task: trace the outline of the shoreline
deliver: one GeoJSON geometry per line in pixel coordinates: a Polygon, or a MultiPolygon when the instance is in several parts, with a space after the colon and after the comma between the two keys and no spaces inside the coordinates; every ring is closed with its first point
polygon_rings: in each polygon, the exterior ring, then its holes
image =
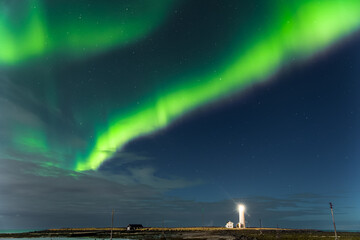
{"type": "MultiPolygon", "coordinates": [[[[193,227],[191,228],[144,228],[132,231],[127,231],[126,228],[113,228],[113,238],[147,239],[166,239],[170,240],[191,239],[211,239],[234,240],[240,239],[244,240],[279,239],[317,239],[321,238],[323,240],[330,239],[334,239],[334,234],[330,232],[308,229],[291,229],[269,228],[253,228],[239,229],[235,228],[231,229],[215,227],[193,227]]],[[[85,237],[88,238],[102,238],[109,239],[110,237],[111,228],[64,228],[62,229],[51,229],[39,231],[19,233],[1,233],[0,238],[38,238],[45,237],[54,238],[58,237],[73,238],[85,237]]],[[[338,234],[341,239],[360,239],[360,232],[339,232],[338,234]]]]}

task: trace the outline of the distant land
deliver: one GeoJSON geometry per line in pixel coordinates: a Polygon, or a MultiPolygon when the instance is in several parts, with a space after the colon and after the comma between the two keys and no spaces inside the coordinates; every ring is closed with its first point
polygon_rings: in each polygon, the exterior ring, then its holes
{"type": "MultiPolygon", "coordinates": [[[[207,239],[238,240],[258,240],[281,239],[295,240],[300,239],[309,239],[334,240],[334,233],[325,231],[306,229],[292,229],[270,228],[251,228],[241,229],[235,228],[229,229],[222,227],[193,227],[191,228],[145,228],[129,231],[125,228],[112,228],[112,238],[131,239],[164,239],[171,240],[192,239],[203,240],[207,239]]],[[[64,229],[52,229],[39,231],[20,233],[6,233],[0,234],[0,238],[38,238],[42,237],[53,238],[59,237],[72,238],[78,238],[82,237],[91,238],[110,239],[111,232],[111,228],[68,228],[64,229]]],[[[339,239],[342,239],[360,240],[360,232],[338,232],[339,239]]]]}

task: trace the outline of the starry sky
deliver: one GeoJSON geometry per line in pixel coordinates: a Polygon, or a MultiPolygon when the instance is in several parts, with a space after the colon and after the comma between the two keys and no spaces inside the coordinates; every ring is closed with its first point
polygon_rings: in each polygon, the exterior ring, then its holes
{"type": "Polygon", "coordinates": [[[228,220],[237,221],[236,204],[242,201],[246,206],[247,226],[258,226],[260,217],[264,226],[275,227],[331,229],[332,225],[328,202],[333,202],[339,230],[360,230],[359,185],[359,101],[360,3],[356,0],[237,1],[167,0],[76,1],[44,0],[0,0],[0,229],[65,227],[108,226],[112,208],[116,211],[115,225],[122,226],[131,223],[141,223],[147,226],[223,226],[228,220]]]}

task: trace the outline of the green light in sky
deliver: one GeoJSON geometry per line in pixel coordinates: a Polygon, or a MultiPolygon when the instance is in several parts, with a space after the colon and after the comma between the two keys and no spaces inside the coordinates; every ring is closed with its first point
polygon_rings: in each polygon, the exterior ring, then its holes
{"type": "Polygon", "coordinates": [[[48,1],[34,0],[17,2],[21,6],[7,6],[7,1],[0,3],[0,65],[12,65],[22,63],[26,60],[36,57],[53,54],[60,54],[69,55],[75,57],[81,57],[107,50],[111,48],[128,44],[137,40],[145,36],[155,29],[164,19],[169,9],[173,5],[173,0],[133,0],[129,2],[119,1],[112,4],[105,4],[101,1],[95,2],[88,4],[80,1],[68,2],[52,0],[48,1]],[[25,14],[18,14],[19,8],[25,12],[25,14]]]}
{"type": "Polygon", "coordinates": [[[274,1],[273,5],[277,18],[272,20],[271,29],[255,36],[250,36],[255,40],[250,44],[239,48],[235,58],[228,59],[224,69],[216,74],[213,73],[188,79],[185,83],[170,87],[157,96],[154,96],[153,101],[149,101],[130,111],[113,117],[107,129],[103,129],[98,132],[96,142],[88,154],[78,156],[75,167],[76,171],[95,170],[105,161],[110,158],[127,143],[135,138],[149,134],[166,127],[176,119],[200,106],[217,100],[225,96],[245,89],[249,86],[266,80],[291,58],[305,59],[326,48],[339,39],[358,29],[360,22],[360,1],[354,0],[341,1],[335,0],[315,1],[274,1]]]}
{"type": "Polygon", "coordinates": [[[30,56],[42,54],[46,48],[45,37],[46,33],[43,22],[42,10],[38,1],[30,1],[28,6],[29,10],[23,20],[24,22],[21,26],[21,28],[13,26],[14,23],[9,19],[15,16],[11,16],[11,12],[7,12],[3,11],[0,12],[0,66],[4,63],[11,64],[15,63],[21,59],[21,58],[25,58],[30,56]]]}
{"type": "Polygon", "coordinates": [[[49,149],[45,133],[42,130],[30,128],[30,127],[18,125],[15,129],[14,132],[13,142],[16,147],[17,145],[17,148],[22,149],[27,152],[35,152],[39,153],[39,152],[43,153],[48,151],[49,149]]]}

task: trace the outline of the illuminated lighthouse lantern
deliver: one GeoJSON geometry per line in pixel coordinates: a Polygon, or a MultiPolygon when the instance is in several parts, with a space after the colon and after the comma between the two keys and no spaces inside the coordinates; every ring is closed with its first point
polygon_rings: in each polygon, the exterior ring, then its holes
{"type": "Polygon", "coordinates": [[[238,204],[239,218],[239,228],[245,228],[245,206],[240,204],[239,206],[238,204]]]}

